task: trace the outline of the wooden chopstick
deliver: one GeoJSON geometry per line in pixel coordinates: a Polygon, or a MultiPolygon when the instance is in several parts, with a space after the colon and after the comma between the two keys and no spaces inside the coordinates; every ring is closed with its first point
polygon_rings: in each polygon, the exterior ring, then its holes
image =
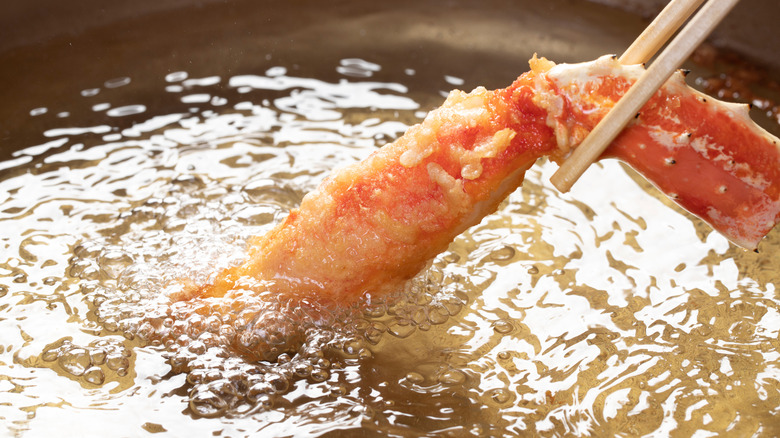
{"type": "MultiPolygon", "coordinates": [[[[709,0],[678,34],[628,91],[574,151],[551,178],[552,184],[562,192],[567,192],[590,164],[594,162],[650,98],[669,78],[703,41],[740,0],[709,0]]],[[[668,37],[674,33],[674,29],[667,31],[679,20],[667,20],[664,29],[654,29],[659,35],[668,37]]],[[[643,54],[651,52],[644,49],[635,49],[631,52],[643,54]]],[[[682,3],[690,0],[671,0],[682,3]]]]}
{"type": "Polygon", "coordinates": [[[673,35],[705,0],[672,0],[632,43],[619,59],[620,63],[627,65],[644,63],[648,62],[673,35]]]}

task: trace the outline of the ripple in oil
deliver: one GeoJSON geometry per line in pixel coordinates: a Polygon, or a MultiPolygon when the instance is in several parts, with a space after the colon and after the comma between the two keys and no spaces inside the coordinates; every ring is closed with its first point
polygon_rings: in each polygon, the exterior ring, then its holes
{"type": "MultiPolygon", "coordinates": [[[[46,143],[24,149],[3,165],[1,221],[5,254],[0,263],[0,389],[0,414],[11,433],[33,436],[76,433],[81,422],[108,436],[117,423],[133,433],[245,436],[319,435],[353,427],[392,436],[519,436],[691,434],[773,435],[780,403],[780,301],[777,296],[778,234],[771,234],[759,254],[743,252],[654,194],[651,188],[615,162],[595,165],[568,196],[559,195],[547,182],[555,167],[542,163],[530,171],[522,191],[512,194],[499,211],[463,234],[424,271],[393,298],[367,299],[351,310],[291,305],[265,293],[262,284],[244,284],[245,292],[233,300],[203,299],[172,303],[165,291],[182,278],[205,283],[216,270],[240,261],[246,240],[278,223],[331,169],[359,160],[415,123],[437,96],[417,97],[405,83],[372,81],[382,65],[349,57],[333,68],[343,76],[337,83],[297,76],[278,65],[259,75],[191,77],[187,72],[172,72],[160,80],[160,92],[178,96],[180,111],[151,115],[143,102],[103,102],[111,89],[134,86],[131,78],[108,79],[102,88],[80,93],[108,116],[104,125],[50,126],[46,143]],[[143,117],[129,128],[112,127],[112,118],[143,117]]],[[[442,76],[442,89],[455,80],[442,76]]],[[[30,117],[47,115],[39,108],[30,117]]]]}

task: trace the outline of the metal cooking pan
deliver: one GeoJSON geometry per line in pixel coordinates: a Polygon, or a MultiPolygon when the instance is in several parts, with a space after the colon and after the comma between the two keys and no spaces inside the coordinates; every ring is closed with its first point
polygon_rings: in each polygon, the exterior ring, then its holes
{"type": "MultiPolygon", "coordinates": [[[[248,2],[205,0],[160,2],[140,1],[130,6],[106,6],[98,2],[86,0],[70,4],[40,1],[11,3],[0,20],[0,55],[2,59],[2,105],[0,112],[4,158],[13,150],[32,143],[35,121],[26,118],[35,105],[68,101],[70,88],[82,90],[137,70],[136,81],[154,74],[183,69],[195,73],[219,64],[228,72],[263,68],[270,60],[297,63],[302,69],[315,70],[325,60],[348,53],[396,62],[398,53],[428,66],[441,65],[466,80],[464,87],[480,84],[490,87],[503,86],[525,68],[527,58],[536,51],[560,62],[584,61],[605,53],[619,53],[662,5],[663,1],[602,1],[642,15],[635,15],[583,1],[527,2],[404,2],[392,5],[365,5],[341,0],[325,7],[308,3],[252,5],[248,2]]],[[[770,67],[780,67],[780,51],[774,43],[772,20],[780,11],[780,6],[770,0],[744,0],[712,37],[720,46],[733,48],[770,67]]]]}
{"type": "MultiPolygon", "coordinates": [[[[242,250],[241,240],[277,221],[333,168],[366,156],[440,103],[449,88],[504,87],[525,70],[534,52],[557,62],[577,62],[623,51],[662,6],[664,1],[573,0],[515,1],[278,2],[239,0],[142,0],[127,4],[39,1],[9,4],[0,18],[0,185],[1,245],[0,278],[0,417],[11,436],[184,436],[524,436],[718,434],[776,436],[780,422],[780,298],[780,238],[775,230],[755,254],[739,250],[667,201],[633,173],[614,163],[594,166],[570,196],[558,195],[547,183],[552,167],[544,162],[495,214],[465,234],[395,301],[368,304],[327,327],[305,327],[314,352],[291,351],[275,363],[260,363],[227,348],[214,356],[189,341],[144,342],[143,319],[166,307],[153,307],[155,284],[174,265],[164,247],[177,248],[188,263],[226,263],[242,250]],[[317,97],[314,116],[307,96],[340,85],[378,101],[339,108],[342,90],[317,97]],[[251,117],[271,111],[277,119],[264,131],[251,117]],[[139,262],[145,246],[159,251],[139,262]],[[224,121],[225,136],[208,131],[224,121]],[[23,197],[41,187],[40,198],[23,197]],[[151,289],[134,297],[140,284],[151,289]]],[[[701,88],[736,64],[752,74],[756,96],[776,101],[780,48],[774,34],[780,3],[773,0],[743,0],[710,40],[723,56],[706,65],[690,64],[701,88]]],[[[755,108],[755,116],[770,132],[780,132],[776,122],[755,108]]],[[[169,308],[157,328],[178,323],[169,308]]],[[[205,321],[190,318],[180,328],[184,333],[205,321]]]]}

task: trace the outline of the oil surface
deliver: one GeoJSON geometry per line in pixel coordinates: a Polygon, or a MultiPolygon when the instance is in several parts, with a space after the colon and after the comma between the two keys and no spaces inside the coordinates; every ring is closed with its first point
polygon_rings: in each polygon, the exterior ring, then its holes
{"type": "Polygon", "coordinates": [[[462,235],[430,267],[395,296],[335,312],[312,305],[292,308],[263,294],[248,294],[236,300],[171,303],[165,292],[171,281],[187,277],[199,282],[242,257],[245,240],[273,226],[334,168],[359,160],[397,136],[442,100],[440,92],[463,85],[463,79],[445,70],[420,87],[416,65],[389,65],[351,56],[326,65],[327,75],[305,75],[294,64],[274,64],[258,73],[227,76],[221,68],[200,76],[180,69],[148,80],[142,90],[172,103],[163,111],[138,96],[133,76],[118,76],[76,93],[65,107],[38,106],[29,111],[29,125],[42,126],[46,141],[17,151],[0,165],[0,400],[1,430],[13,436],[345,436],[569,436],[573,435],[772,436],[780,435],[780,306],[779,287],[780,235],[774,230],[755,253],[735,248],[701,222],[681,212],[630,171],[611,161],[592,167],[569,195],[560,195],[547,182],[555,167],[543,163],[529,171],[523,189],[511,195],[498,211],[462,235]],[[277,358],[267,361],[252,354],[260,348],[276,348],[277,358]]]}

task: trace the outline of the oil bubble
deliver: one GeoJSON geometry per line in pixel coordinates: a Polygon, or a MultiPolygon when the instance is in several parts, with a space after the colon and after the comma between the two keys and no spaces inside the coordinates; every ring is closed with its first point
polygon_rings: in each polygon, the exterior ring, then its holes
{"type": "Polygon", "coordinates": [[[418,325],[426,321],[427,321],[427,317],[426,312],[422,307],[419,307],[415,309],[410,313],[410,318],[412,322],[416,325],[418,325]]]}
{"type": "Polygon", "coordinates": [[[102,253],[99,258],[98,261],[101,271],[107,278],[115,279],[119,277],[123,270],[132,263],[132,257],[122,251],[116,250],[109,250],[102,253]]]}
{"type": "Polygon", "coordinates": [[[388,326],[388,332],[392,335],[398,338],[406,338],[410,336],[415,332],[416,328],[413,324],[407,322],[401,321],[397,321],[388,326]]]}
{"type": "Polygon", "coordinates": [[[409,382],[413,384],[418,385],[422,384],[425,380],[424,376],[421,374],[417,372],[410,372],[406,374],[405,379],[409,382]]]}
{"type": "Polygon", "coordinates": [[[441,308],[432,308],[428,313],[428,320],[431,324],[436,325],[444,324],[450,318],[447,312],[443,312],[441,308]]]}
{"type": "Polygon", "coordinates": [[[492,323],[492,327],[495,332],[502,334],[507,334],[511,332],[514,328],[511,322],[506,320],[498,320],[492,323]]]}
{"type": "Polygon", "coordinates": [[[446,263],[449,264],[453,264],[458,262],[462,259],[461,258],[457,253],[451,252],[447,252],[442,256],[442,260],[446,263]]]}
{"type": "Polygon", "coordinates": [[[439,383],[447,385],[461,385],[466,382],[467,378],[465,374],[461,371],[456,369],[448,369],[440,373],[437,378],[439,383]]]}
{"type": "Polygon", "coordinates": [[[91,363],[95,365],[101,365],[105,363],[106,359],[106,352],[99,348],[97,348],[90,351],[90,355],[91,363]]]}
{"type": "Polygon", "coordinates": [[[88,352],[82,348],[73,348],[67,350],[60,355],[58,363],[63,370],[75,376],[82,376],[92,363],[88,352]]]}
{"type": "Polygon", "coordinates": [[[84,376],[84,380],[92,384],[97,385],[103,385],[105,378],[103,371],[98,367],[91,367],[85,371],[84,376]]]}
{"type": "Polygon", "coordinates": [[[205,382],[205,372],[199,369],[195,369],[190,371],[187,375],[186,379],[188,383],[192,385],[196,385],[205,382]]]}
{"type": "Polygon", "coordinates": [[[293,367],[293,372],[299,377],[308,377],[311,373],[313,369],[312,365],[302,362],[300,363],[296,363],[293,367]]]}
{"type": "Polygon", "coordinates": [[[369,406],[359,405],[351,407],[349,411],[351,415],[357,417],[359,416],[365,419],[372,419],[375,415],[374,409],[369,406]]]}
{"type": "Polygon", "coordinates": [[[364,334],[365,339],[370,343],[374,345],[378,344],[381,339],[383,335],[384,331],[373,327],[369,327],[364,334]]]}
{"type": "Polygon", "coordinates": [[[129,365],[129,359],[120,354],[113,353],[107,356],[106,364],[108,368],[117,371],[120,369],[126,369],[129,365]]]}
{"type": "Polygon", "coordinates": [[[448,300],[440,303],[439,305],[448,315],[453,316],[457,315],[461,310],[464,304],[456,300],[448,300]]]}
{"type": "Polygon", "coordinates": [[[289,387],[289,382],[287,378],[278,374],[267,374],[265,377],[266,382],[268,382],[274,390],[274,391],[278,393],[282,393],[286,392],[289,387]]]}
{"type": "Polygon", "coordinates": [[[229,407],[225,400],[224,400],[216,394],[209,390],[200,390],[195,392],[195,394],[190,396],[190,400],[189,405],[191,410],[199,416],[209,418],[217,417],[223,414],[229,407]]]}
{"type": "Polygon", "coordinates": [[[491,252],[489,257],[494,261],[501,262],[505,262],[510,260],[515,257],[517,251],[513,248],[508,246],[504,246],[500,248],[491,252]]]}
{"type": "Polygon", "coordinates": [[[363,311],[367,317],[375,318],[379,318],[385,315],[387,308],[385,304],[380,303],[380,304],[369,305],[364,307],[363,311]]]}
{"type": "Polygon", "coordinates": [[[310,378],[315,382],[323,382],[327,380],[330,376],[330,373],[325,369],[320,368],[316,368],[312,370],[310,374],[310,378]]]}
{"type": "Polygon", "coordinates": [[[353,356],[357,355],[362,348],[362,342],[358,340],[353,339],[345,342],[342,348],[343,352],[348,355],[353,356]]]}
{"type": "Polygon", "coordinates": [[[59,356],[59,352],[57,348],[51,348],[53,349],[48,349],[44,351],[41,355],[41,359],[46,362],[53,362],[57,360],[59,356]]]}
{"type": "Polygon", "coordinates": [[[512,400],[512,393],[508,390],[504,388],[491,389],[493,390],[488,391],[488,395],[492,401],[498,404],[505,404],[512,400]]]}
{"type": "Polygon", "coordinates": [[[263,396],[267,396],[275,392],[274,388],[270,383],[266,382],[260,382],[251,386],[246,393],[246,397],[252,402],[256,402],[259,398],[263,396]]]}
{"type": "Polygon", "coordinates": [[[334,385],[330,386],[330,390],[329,394],[330,396],[338,398],[343,396],[348,393],[347,387],[343,385],[337,384],[338,385],[334,385]]]}

